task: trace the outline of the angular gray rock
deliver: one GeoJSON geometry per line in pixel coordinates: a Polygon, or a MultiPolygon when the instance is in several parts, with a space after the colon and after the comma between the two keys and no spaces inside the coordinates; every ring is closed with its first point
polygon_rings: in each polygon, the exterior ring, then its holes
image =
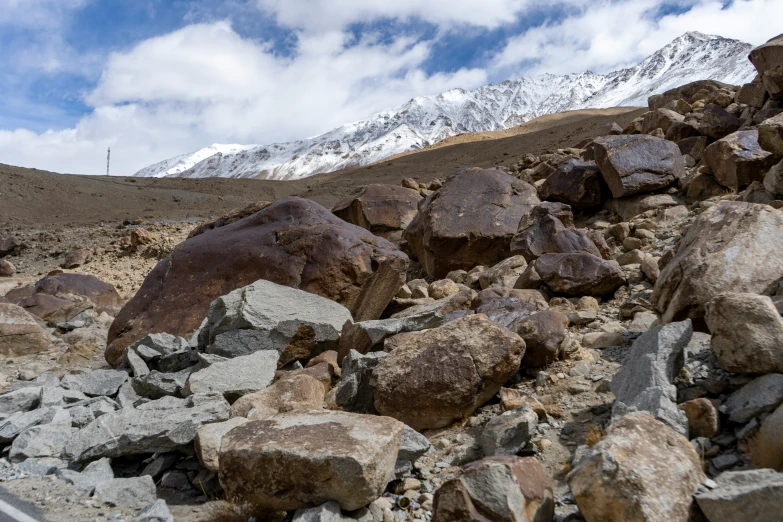
{"type": "Polygon", "coordinates": [[[190,375],[183,391],[184,395],[202,394],[214,392],[219,392],[231,403],[240,397],[263,389],[270,385],[274,379],[276,370],[278,366],[279,354],[276,350],[261,350],[249,355],[241,356],[215,363],[190,375]]]}
{"type": "Polygon", "coordinates": [[[10,442],[22,432],[34,426],[51,422],[57,410],[56,408],[41,408],[29,411],[19,411],[0,421],[0,444],[10,442]]]}
{"type": "Polygon", "coordinates": [[[358,413],[375,413],[373,390],[370,385],[373,371],[387,354],[383,352],[374,352],[363,355],[352,349],[348,356],[342,360],[342,379],[336,390],[335,400],[338,406],[348,411],[358,413]]]}
{"type": "Polygon", "coordinates": [[[616,262],[608,261],[594,255],[586,253],[571,253],[569,254],[545,254],[533,261],[517,281],[514,288],[529,289],[536,289],[543,283],[555,292],[572,296],[602,296],[613,293],[626,282],[622,272],[616,262]]]}
{"type": "Polygon", "coordinates": [[[135,522],[174,522],[174,518],[169,509],[166,501],[162,499],[159,499],[154,502],[143,509],[133,520],[135,522]]]}
{"type": "Polygon", "coordinates": [[[113,400],[106,397],[99,397],[88,399],[82,402],[64,406],[66,410],[70,414],[72,426],[78,428],[82,428],[97,418],[108,413],[112,413],[120,408],[119,404],[113,400]]]}
{"type": "Polygon", "coordinates": [[[206,423],[228,420],[230,407],[220,393],[194,395],[184,399],[167,397],[140,405],[134,409],[123,409],[111,414],[103,415],[79,431],[71,438],[66,447],[66,454],[71,461],[80,462],[96,458],[171,451],[181,448],[192,443],[200,426],[206,423]]]}
{"type": "Polygon", "coordinates": [[[398,477],[403,474],[411,470],[418,459],[430,450],[431,444],[427,438],[409,426],[405,425],[401,442],[395,465],[395,473],[398,477]]]}
{"type": "Polygon", "coordinates": [[[710,522],[763,522],[783,519],[783,473],[778,473],[770,469],[758,469],[752,470],[724,472],[716,478],[717,487],[711,489],[703,488],[694,495],[699,507],[710,522]]]}
{"type": "Polygon", "coordinates": [[[89,464],[80,472],[68,469],[57,470],[57,477],[62,479],[69,483],[74,485],[79,491],[88,495],[92,494],[98,484],[106,482],[115,478],[114,472],[108,458],[102,458],[89,464]]]}
{"type": "Polygon", "coordinates": [[[181,397],[188,379],[193,372],[199,369],[198,367],[192,367],[173,373],[164,373],[154,370],[143,376],[138,378],[133,378],[131,382],[133,391],[141,397],[152,399],[158,399],[167,396],[181,397]]]}
{"type": "Polygon", "coordinates": [[[721,408],[722,412],[728,415],[731,422],[740,423],[747,423],[753,418],[763,413],[772,411],[783,402],[783,374],[768,374],[753,380],[729,396],[721,408]]]}
{"type": "Polygon", "coordinates": [[[611,389],[616,398],[611,417],[615,419],[634,411],[645,411],[687,437],[688,431],[687,417],[677,406],[677,389],[673,382],[684,362],[684,350],[691,338],[693,331],[691,321],[685,321],[652,328],[640,336],[633,344],[621,367],[612,380],[611,389]]]}
{"type": "Polygon", "coordinates": [[[150,504],[156,501],[156,488],[152,477],[145,475],[145,476],[129,478],[116,478],[98,483],[95,489],[95,494],[103,504],[108,504],[113,506],[137,509],[141,509],[150,504]]]}
{"type": "Polygon", "coordinates": [[[145,361],[150,362],[177,352],[189,349],[189,345],[186,339],[166,333],[155,333],[147,335],[130,345],[129,348],[135,350],[145,361]]]}
{"type": "Polygon", "coordinates": [[[346,322],[353,322],[349,309],[329,299],[307,292],[263,280],[259,280],[252,284],[234,291],[217,299],[211,304],[207,322],[199,337],[199,343],[207,352],[228,357],[247,355],[260,350],[276,350],[280,355],[280,366],[299,359],[307,359],[327,350],[336,350],[341,331],[346,322]]]}
{"type": "Polygon", "coordinates": [[[18,462],[31,458],[52,457],[62,459],[66,445],[71,436],[76,430],[71,427],[69,414],[63,410],[59,410],[55,415],[51,423],[32,427],[20,433],[15,439],[11,446],[9,453],[9,461],[18,462]]]}
{"type": "Polygon", "coordinates": [[[486,456],[515,455],[525,448],[536,431],[538,424],[538,416],[530,407],[524,406],[504,413],[491,419],[485,426],[479,438],[479,444],[486,456]]]}
{"type": "Polygon", "coordinates": [[[111,396],[116,394],[120,387],[128,378],[127,372],[120,370],[96,370],[80,376],[80,381],[79,390],[86,395],[91,397],[100,396],[111,396]]]}
{"type": "Polygon", "coordinates": [[[292,522],[354,522],[354,518],[342,515],[339,502],[331,501],[316,507],[310,508],[303,508],[296,510],[292,522]]]}

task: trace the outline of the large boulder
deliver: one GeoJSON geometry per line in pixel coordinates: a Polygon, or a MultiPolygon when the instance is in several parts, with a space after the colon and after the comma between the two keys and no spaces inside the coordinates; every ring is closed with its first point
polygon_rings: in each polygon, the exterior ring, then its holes
{"type": "Polygon", "coordinates": [[[465,418],[499,391],[500,387],[517,371],[525,349],[524,343],[518,335],[479,314],[459,319],[437,328],[418,333],[403,333],[386,340],[384,350],[390,353],[378,364],[373,373],[372,386],[377,411],[400,420],[417,430],[440,428],[465,418]]]}
{"type": "Polygon", "coordinates": [[[528,263],[545,254],[556,253],[568,253],[585,252],[600,257],[600,251],[584,232],[571,228],[567,228],[557,216],[558,207],[566,207],[570,214],[570,208],[566,205],[546,202],[535,207],[525,219],[521,220],[518,231],[512,239],[510,248],[513,254],[523,256],[528,263]]]}
{"type": "Polygon", "coordinates": [[[401,186],[380,184],[372,184],[361,188],[357,194],[348,197],[337,203],[332,210],[335,215],[345,221],[366,229],[376,235],[392,240],[397,240],[416,215],[421,197],[418,192],[401,186]]]}
{"type": "Polygon", "coordinates": [[[196,371],[190,374],[182,391],[183,395],[203,394],[216,392],[221,393],[230,402],[236,401],[239,397],[262,390],[271,384],[275,376],[275,371],[278,365],[279,355],[275,350],[260,350],[251,354],[214,362],[207,367],[196,371]]]}
{"type": "Polygon", "coordinates": [[[540,463],[533,457],[500,456],[486,458],[465,466],[456,477],[445,482],[437,491],[434,498],[432,522],[550,522],[554,516],[554,498],[552,485],[540,463]]]}
{"type": "MultiPolygon", "coordinates": [[[[61,273],[46,276],[33,285],[16,289],[5,295],[8,300],[26,307],[21,301],[34,297],[56,299],[63,301],[80,301],[80,298],[85,298],[94,305],[96,312],[100,313],[105,312],[112,316],[117,314],[124,302],[114,286],[88,274],[66,273],[61,273]]],[[[33,308],[30,312],[38,315],[33,308]]]]}
{"type": "Polygon", "coordinates": [[[245,287],[238,289],[218,298],[211,304],[206,324],[199,333],[199,343],[206,352],[226,357],[249,355],[258,350],[274,350],[279,353],[281,366],[298,359],[308,359],[327,350],[336,350],[343,326],[352,322],[351,313],[342,305],[318,295],[263,280],[259,280],[245,287]]]}
{"type": "Polygon", "coordinates": [[[0,356],[7,357],[36,354],[48,350],[51,345],[48,334],[39,325],[33,316],[18,305],[7,303],[0,303],[0,356]]]}
{"type": "Polygon", "coordinates": [[[662,270],[653,290],[651,302],[664,323],[691,318],[699,321],[694,325],[704,331],[703,319],[706,303],[719,294],[727,292],[772,293],[783,276],[783,213],[767,205],[740,202],[722,201],[699,215],[681,241],[676,254],[662,270]]]}
{"type": "Polygon", "coordinates": [[[724,472],[715,479],[716,487],[709,489],[705,488],[695,494],[696,503],[710,522],[763,522],[783,517],[783,473],[778,473],[770,469],[758,469],[756,470],[732,471],[724,472]]]}
{"type": "Polygon", "coordinates": [[[763,181],[764,175],[776,162],[774,156],[760,147],[758,140],[758,129],[736,131],[708,146],[704,152],[704,160],[712,171],[715,178],[721,185],[735,190],[745,187],[754,181],[763,181]]]}
{"type": "Polygon", "coordinates": [[[543,282],[554,292],[574,296],[604,296],[612,293],[625,283],[622,272],[616,263],[588,253],[570,253],[568,254],[546,254],[533,261],[519,278],[515,287],[525,289],[537,289],[543,282]]]}
{"type": "Polygon", "coordinates": [[[662,132],[666,133],[672,124],[684,121],[684,116],[672,110],[665,108],[661,108],[647,112],[644,116],[642,123],[642,134],[649,134],[659,128],[662,132]]]}
{"type": "Polygon", "coordinates": [[[686,415],[677,406],[677,388],[673,382],[684,364],[684,350],[693,335],[691,321],[685,321],[651,328],[634,342],[620,369],[613,378],[611,388],[616,398],[611,415],[616,418],[633,411],[644,411],[686,436],[688,435],[688,423],[686,415]]]}
{"type": "Polygon", "coordinates": [[[604,200],[608,198],[608,189],[596,164],[592,161],[588,162],[576,160],[570,160],[560,165],[552,174],[550,174],[539,189],[539,195],[544,200],[564,203],[576,208],[589,208],[601,206],[604,200]]]}
{"type": "Polygon", "coordinates": [[[753,49],[750,53],[749,58],[760,75],[763,84],[772,99],[777,100],[783,100],[783,35],[778,35],[767,42],[753,49]]]}
{"type": "Polygon", "coordinates": [[[579,508],[587,522],[687,522],[692,512],[693,494],[706,478],[701,468],[699,456],[688,440],[645,412],[635,412],[621,418],[609,426],[603,438],[596,444],[576,463],[567,477],[568,484],[579,508]]]}
{"type": "Polygon", "coordinates": [[[677,145],[667,140],[647,135],[619,135],[599,137],[594,141],[595,161],[614,197],[618,198],[651,191],[668,186],[685,175],[684,161],[677,145]]]}
{"type": "Polygon", "coordinates": [[[477,314],[484,314],[495,322],[507,327],[517,320],[548,308],[548,302],[539,290],[512,289],[495,287],[491,287],[481,291],[472,301],[471,306],[477,314]]]}
{"type": "Polygon", "coordinates": [[[683,99],[687,104],[692,104],[696,101],[704,99],[711,93],[719,89],[729,87],[729,85],[715,80],[700,80],[673,88],[663,93],[648,97],[648,106],[651,111],[665,106],[669,103],[678,99],[683,99]]]}
{"type": "Polygon", "coordinates": [[[440,280],[453,270],[468,270],[477,265],[491,266],[510,256],[510,240],[516,232],[521,218],[540,202],[534,187],[497,169],[468,168],[456,171],[447,177],[443,186],[424,200],[417,215],[406,230],[404,236],[412,250],[430,276],[440,280]]]}
{"type": "Polygon", "coordinates": [[[228,497],[260,507],[277,510],[290,510],[316,506],[329,501],[337,501],[344,510],[355,510],[365,506],[380,496],[394,475],[395,464],[403,435],[404,425],[391,418],[332,411],[282,414],[265,420],[247,422],[223,436],[219,459],[219,480],[228,497]]]}
{"type": "Polygon", "coordinates": [[[758,127],[758,143],[761,148],[778,156],[783,156],[783,112],[760,123],[758,127]]]}
{"type": "Polygon", "coordinates": [[[717,104],[708,104],[704,109],[702,118],[700,122],[699,129],[701,133],[714,139],[721,139],[736,131],[740,128],[742,122],[736,116],[717,104]]]}
{"type": "Polygon", "coordinates": [[[705,319],[711,334],[711,348],[716,357],[718,365],[729,372],[763,374],[783,371],[783,320],[770,297],[749,293],[730,292],[718,295],[707,303],[705,319]]]}
{"type": "Polygon", "coordinates": [[[569,321],[568,316],[557,310],[552,309],[539,312],[516,320],[508,328],[519,334],[525,342],[526,348],[521,364],[522,366],[535,367],[550,365],[556,360],[568,333],[567,328],[569,321]]]}
{"type": "Polygon", "coordinates": [[[377,319],[403,283],[408,263],[407,257],[390,243],[357,226],[346,223],[315,202],[295,197],[288,197],[234,223],[202,233],[183,242],[149,274],[139,290],[118,315],[109,331],[106,358],[111,364],[118,365],[124,348],[147,333],[166,332],[187,337],[200,326],[213,300],[261,279],[313,293],[336,301],[349,309],[356,320],[377,319]]]}

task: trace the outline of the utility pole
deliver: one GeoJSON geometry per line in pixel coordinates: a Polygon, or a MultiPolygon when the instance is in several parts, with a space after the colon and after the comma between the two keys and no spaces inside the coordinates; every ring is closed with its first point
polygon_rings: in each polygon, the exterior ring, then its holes
{"type": "Polygon", "coordinates": [[[107,155],[107,166],[106,175],[109,176],[110,168],[110,154],[111,150],[109,146],[108,148],[107,155]]]}

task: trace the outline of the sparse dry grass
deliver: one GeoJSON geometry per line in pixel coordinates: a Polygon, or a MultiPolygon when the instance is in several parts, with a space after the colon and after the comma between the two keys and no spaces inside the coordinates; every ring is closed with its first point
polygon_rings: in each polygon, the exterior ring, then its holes
{"type": "Polygon", "coordinates": [[[585,440],[585,444],[589,447],[593,446],[603,437],[604,433],[603,429],[599,426],[595,424],[591,424],[586,435],[585,440]]]}

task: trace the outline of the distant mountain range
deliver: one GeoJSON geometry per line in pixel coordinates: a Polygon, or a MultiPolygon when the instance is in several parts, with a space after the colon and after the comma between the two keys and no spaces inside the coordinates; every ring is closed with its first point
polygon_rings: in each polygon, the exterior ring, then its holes
{"type": "Polygon", "coordinates": [[[453,89],[435,96],[418,97],[397,108],[384,111],[365,120],[344,125],[317,137],[292,142],[267,145],[215,145],[151,165],[133,175],[143,177],[156,177],[297,179],[350,167],[365,165],[399,153],[419,149],[461,133],[494,131],[510,128],[543,115],[577,109],[622,106],[645,106],[649,96],[695,80],[711,79],[733,84],[749,83],[756,73],[747,56],[753,46],[740,41],[689,31],[633,67],[602,75],[589,72],[559,76],[549,74],[483,86],[473,90],[453,89]]]}

